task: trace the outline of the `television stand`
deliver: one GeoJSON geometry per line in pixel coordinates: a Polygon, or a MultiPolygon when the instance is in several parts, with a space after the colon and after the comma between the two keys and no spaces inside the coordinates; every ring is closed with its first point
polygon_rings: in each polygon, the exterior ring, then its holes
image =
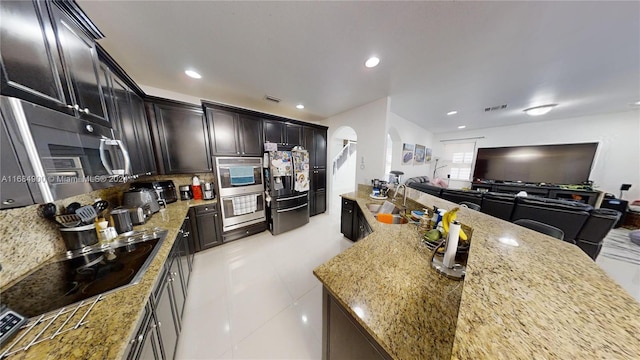
{"type": "Polygon", "coordinates": [[[542,185],[522,183],[513,182],[505,183],[489,183],[485,182],[473,182],[471,188],[473,190],[488,191],[502,193],[516,194],[524,190],[528,195],[556,199],[576,201],[586,203],[595,207],[601,194],[599,191],[580,189],[568,189],[560,186],[550,185],[542,185]]]}

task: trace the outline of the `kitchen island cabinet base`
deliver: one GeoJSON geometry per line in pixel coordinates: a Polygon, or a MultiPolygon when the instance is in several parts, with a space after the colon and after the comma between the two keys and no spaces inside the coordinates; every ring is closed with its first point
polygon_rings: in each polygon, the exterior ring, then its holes
{"type": "Polygon", "coordinates": [[[341,359],[392,359],[392,357],[380,347],[377,343],[368,333],[330,293],[323,285],[322,306],[323,306],[322,343],[322,360],[341,359]]]}

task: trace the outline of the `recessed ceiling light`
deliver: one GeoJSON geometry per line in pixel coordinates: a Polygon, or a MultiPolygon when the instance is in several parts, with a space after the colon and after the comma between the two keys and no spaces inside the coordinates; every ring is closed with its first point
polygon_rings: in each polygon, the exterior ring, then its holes
{"type": "Polygon", "coordinates": [[[458,129],[462,129],[466,128],[466,125],[462,125],[458,126],[458,129]]]}
{"type": "Polygon", "coordinates": [[[195,79],[199,79],[203,77],[197,72],[193,70],[186,70],[185,73],[188,76],[195,79]]]}
{"type": "Polygon", "coordinates": [[[376,57],[372,57],[367,60],[366,59],[365,66],[368,68],[372,68],[376,66],[380,63],[380,59],[376,57]]]}
{"type": "Polygon", "coordinates": [[[446,114],[448,115],[454,115],[458,113],[457,111],[451,111],[446,114]]]}
{"type": "Polygon", "coordinates": [[[299,104],[295,106],[297,107],[295,108],[299,109],[303,109],[305,108],[303,104],[299,104]]]}
{"type": "Polygon", "coordinates": [[[639,106],[640,106],[640,101],[636,101],[634,104],[634,105],[639,106]]]}
{"type": "Polygon", "coordinates": [[[527,115],[534,116],[538,116],[546,114],[550,111],[555,107],[558,105],[556,104],[546,104],[548,105],[544,105],[533,107],[523,110],[527,115]]]}

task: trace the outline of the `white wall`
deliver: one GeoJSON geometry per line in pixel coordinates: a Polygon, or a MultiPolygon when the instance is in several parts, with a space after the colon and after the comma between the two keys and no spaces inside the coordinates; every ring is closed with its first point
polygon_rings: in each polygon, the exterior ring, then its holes
{"type": "Polygon", "coordinates": [[[441,140],[474,137],[485,137],[477,140],[477,147],[491,147],[552,144],[590,142],[599,142],[598,148],[591,173],[590,180],[594,180],[594,186],[598,190],[618,195],[621,184],[625,183],[632,184],[631,189],[625,193],[624,199],[629,200],[640,199],[640,112],[636,111],[587,116],[568,119],[533,123],[477,130],[451,132],[436,135],[437,149],[436,154],[443,154],[441,140]]]}
{"type": "MultiPolygon", "coordinates": [[[[370,183],[371,179],[378,178],[384,174],[385,135],[385,127],[387,108],[387,97],[375,101],[347,111],[333,116],[324,121],[329,126],[328,133],[328,137],[329,141],[333,141],[335,132],[342,126],[349,126],[356,132],[357,140],[357,150],[358,154],[356,178],[356,183],[370,183]],[[362,160],[364,157],[364,164],[362,160]]],[[[338,154],[332,146],[329,150],[328,158],[332,159],[338,154]]]]}
{"type": "Polygon", "coordinates": [[[404,172],[402,179],[403,181],[411,177],[418,176],[428,176],[431,178],[433,162],[420,165],[402,165],[402,149],[403,143],[424,145],[428,148],[433,148],[434,140],[434,134],[427,130],[389,111],[387,115],[387,131],[391,136],[393,143],[392,161],[391,170],[396,170],[404,172]]]}

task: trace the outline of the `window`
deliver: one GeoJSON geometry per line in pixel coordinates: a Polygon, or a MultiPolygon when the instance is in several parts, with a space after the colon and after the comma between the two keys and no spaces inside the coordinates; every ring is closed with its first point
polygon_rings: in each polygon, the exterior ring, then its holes
{"type": "Polygon", "coordinates": [[[451,180],[460,180],[469,181],[471,177],[471,169],[475,147],[475,142],[471,142],[469,143],[458,143],[446,144],[444,145],[445,155],[445,160],[450,161],[449,175],[451,180]]]}

